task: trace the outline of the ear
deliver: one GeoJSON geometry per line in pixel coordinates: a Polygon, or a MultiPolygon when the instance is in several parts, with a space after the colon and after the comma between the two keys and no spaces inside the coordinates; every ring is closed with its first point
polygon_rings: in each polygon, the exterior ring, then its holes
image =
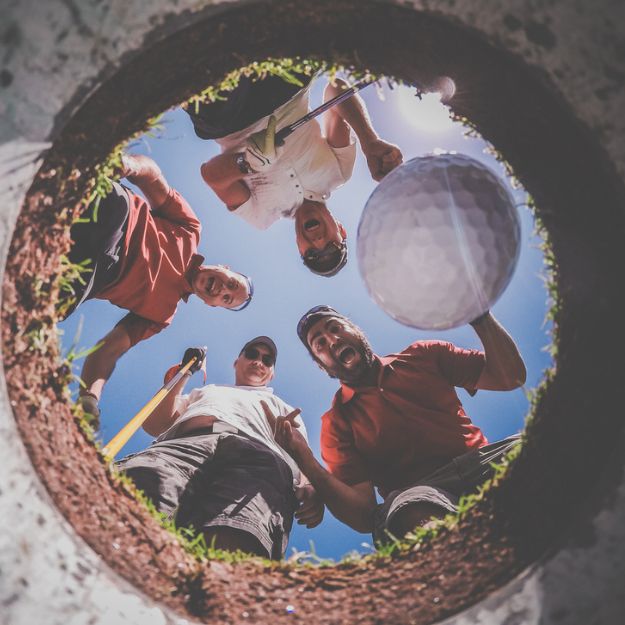
{"type": "Polygon", "coordinates": [[[347,238],[347,233],[342,223],[338,221],[337,222],[338,228],[341,235],[343,241],[345,241],[347,238]]]}

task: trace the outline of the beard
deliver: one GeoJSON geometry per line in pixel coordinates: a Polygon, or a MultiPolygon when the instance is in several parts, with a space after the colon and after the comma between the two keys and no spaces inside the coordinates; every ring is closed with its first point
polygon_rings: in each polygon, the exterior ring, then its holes
{"type": "Polygon", "coordinates": [[[363,332],[358,328],[354,326],[355,334],[358,341],[351,345],[360,358],[358,366],[353,368],[348,367],[339,361],[332,367],[325,366],[320,361],[316,359],[321,368],[331,377],[352,385],[356,385],[367,377],[374,363],[374,353],[371,346],[363,332]]]}

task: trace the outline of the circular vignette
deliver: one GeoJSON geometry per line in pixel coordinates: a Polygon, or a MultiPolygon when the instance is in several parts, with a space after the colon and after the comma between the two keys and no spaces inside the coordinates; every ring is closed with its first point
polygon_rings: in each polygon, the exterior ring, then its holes
{"type": "Polygon", "coordinates": [[[557,551],[578,519],[597,511],[604,488],[597,487],[603,477],[616,473],[608,464],[622,434],[618,367],[610,366],[612,352],[625,346],[620,320],[623,294],[613,286],[621,283],[625,257],[623,249],[623,187],[607,157],[554,91],[547,77],[522,65],[516,57],[487,43],[479,34],[441,17],[385,4],[352,0],[319,1],[312,8],[301,2],[253,4],[194,23],[134,56],[90,96],[56,133],[54,144],[35,180],[17,224],[5,275],[2,317],[6,379],[18,426],[36,469],[55,502],[77,532],[124,578],[158,601],[201,620],[280,622],[293,619],[284,606],[295,605],[297,614],[323,622],[429,622],[457,612],[483,598],[549,551],[557,551]],[[278,566],[260,569],[256,563],[197,565],[136,503],[111,481],[100,457],[75,425],[67,406],[60,397],[64,372],[54,364],[58,348],[50,325],[54,318],[53,297],[42,297],[58,270],[58,257],[69,245],[63,222],[84,193],[86,181],[115,144],[143,127],[147,119],[193,94],[236,66],[269,56],[297,56],[328,58],[426,86],[439,75],[452,76],[457,87],[453,110],[469,119],[500,150],[537,202],[537,215],[548,232],[557,267],[557,296],[553,313],[557,330],[557,369],[539,394],[525,447],[507,479],[491,492],[460,525],[417,551],[391,562],[353,563],[315,571],[278,566]],[[579,492],[596,492],[580,506],[579,492]]]}

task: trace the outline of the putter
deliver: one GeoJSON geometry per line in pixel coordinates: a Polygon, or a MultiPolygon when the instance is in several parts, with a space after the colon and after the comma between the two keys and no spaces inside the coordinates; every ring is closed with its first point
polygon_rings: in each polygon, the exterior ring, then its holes
{"type": "Polygon", "coordinates": [[[161,388],[153,397],[119,432],[102,450],[103,455],[109,460],[112,460],[155,409],[169,393],[174,386],[196,361],[197,357],[193,357],[188,363],[183,366],[169,382],[161,387],[161,388]]]}
{"type": "Polygon", "coordinates": [[[363,79],[348,89],[314,109],[299,119],[276,132],[275,137],[275,146],[282,146],[286,138],[298,128],[334,106],[348,99],[361,90],[376,81],[369,79],[363,79]]]}

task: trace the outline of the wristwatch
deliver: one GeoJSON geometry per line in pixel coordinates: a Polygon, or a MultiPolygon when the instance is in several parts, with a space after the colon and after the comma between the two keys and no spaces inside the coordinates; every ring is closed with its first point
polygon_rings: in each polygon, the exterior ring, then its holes
{"type": "Polygon", "coordinates": [[[241,173],[245,174],[249,174],[253,172],[252,168],[246,159],[244,153],[237,153],[235,156],[235,162],[241,173]]]}

